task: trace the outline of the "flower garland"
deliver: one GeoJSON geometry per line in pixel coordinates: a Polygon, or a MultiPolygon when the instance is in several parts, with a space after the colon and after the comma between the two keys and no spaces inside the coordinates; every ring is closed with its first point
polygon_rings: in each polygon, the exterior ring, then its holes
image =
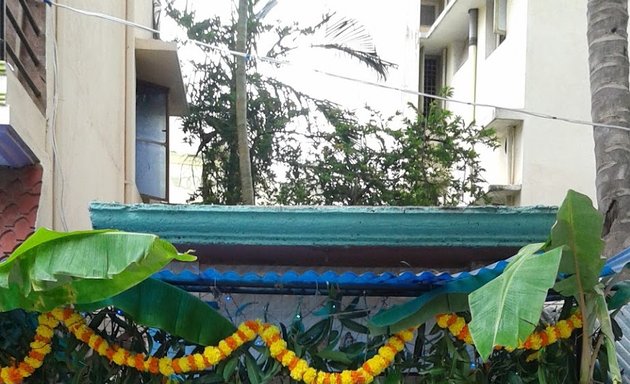
{"type": "MultiPolygon", "coordinates": [[[[582,327],[582,318],[580,313],[574,313],[568,319],[558,321],[556,325],[549,325],[543,330],[533,333],[527,337],[525,341],[520,341],[517,349],[523,349],[537,351],[560,340],[570,337],[574,330],[582,327]]],[[[474,345],[468,327],[464,318],[455,314],[440,314],[436,318],[438,326],[444,329],[448,329],[453,336],[467,344],[474,345]]],[[[497,346],[497,350],[503,347],[497,346]]],[[[511,351],[507,347],[506,350],[511,351]]]]}
{"type": "Polygon", "coordinates": [[[288,369],[293,379],[308,384],[369,384],[393,362],[396,354],[404,349],[405,343],[413,339],[413,329],[404,330],[390,337],[374,357],[368,359],[358,370],[346,370],[339,373],[330,373],[317,370],[309,366],[307,361],[298,357],[294,352],[287,349],[287,343],[282,339],[280,330],[275,326],[259,321],[247,321],[239,325],[236,332],[219,342],[218,347],[209,346],[202,352],[173,359],[166,357],[158,358],[139,353],[134,353],[115,345],[111,345],[88,326],[82,316],[70,309],[56,309],[51,314],[59,321],[78,339],[89,345],[97,353],[118,365],[125,365],[143,372],[158,373],[167,376],[174,374],[200,371],[210,368],[226,358],[244,344],[260,336],[270,350],[270,355],[288,369]]]}
{"type": "MultiPolygon", "coordinates": [[[[61,323],[79,340],[85,343],[98,354],[116,365],[131,367],[139,371],[168,376],[176,374],[201,371],[212,367],[229,356],[244,344],[260,336],[270,350],[270,355],[289,370],[291,378],[309,384],[369,384],[389,366],[393,363],[396,354],[403,350],[406,342],[412,341],[414,328],[407,329],[391,336],[373,357],[369,359],[358,369],[332,373],[317,370],[309,366],[307,361],[298,357],[294,352],[287,349],[287,343],[282,338],[278,327],[257,320],[244,322],[238,326],[237,331],[219,342],[218,346],[207,346],[202,353],[196,353],[173,359],[166,357],[159,358],[129,351],[119,346],[109,343],[90,328],[82,316],[68,307],[43,314],[38,317],[39,322],[34,340],[30,344],[30,351],[23,361],[13,366],[0,368],[0,384],[19,384],[41,366],[46,355],[50,353],[53,330],[61,323]]],[[[532,333],[524,342],[519,343],[518,348],[537,351],[561,339],[568,338],[575,329],[583,327],[580,313],[575,313],[565,320],[561,320],[554,326],[547,326],[544,330],[532,333]]],[[[464,318],[453,314],[443,314],[436,317],[438,326],[449,330],[457,339],[472,345],[473,341],[464,318]]]]}
{"type": "Polygon", "coordinates": [[[49,314],[42,314],[38,316],[39,325],[36,329],[36,333],[34,339],[30,344],[30,351],[23,361],[14,366],[0,368],[0,383],[13,384],[18,384],[22,382],[24,378],[31,376],[35,370],[42,366],[45,356],[51,352],[51,342],[53,335],[53,330],[58,326],[58,320],[49,314]]]}

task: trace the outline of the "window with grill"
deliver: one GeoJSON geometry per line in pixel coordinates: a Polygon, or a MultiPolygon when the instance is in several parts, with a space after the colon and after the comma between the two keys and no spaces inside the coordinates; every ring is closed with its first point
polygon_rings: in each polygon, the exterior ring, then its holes
{"type": "MultiPolygon", "coordinates": [[[[432,56],[425,57],[423,69],[424,87],[423,92],[429,94],[435,95],[438,93],[440,86],[439,82],[440,58],[432,56]]],[[[429,106],[432,101],[432,98],[425,97],[423,103],[423,111],[428,111],[429,106]]]]}
{"type": "Polygon", "coordinates": [[[46,91],[46,75],[45,68],[46,64],[45,13],[45,2],[33,0],[0,0],[0,19],[1,23],[0,30],[2,40],[0,44],[0,55],[2,60],[6,60],[15,71],[19,80],[31,97],[42,113],[45,113],[46,91]]]}

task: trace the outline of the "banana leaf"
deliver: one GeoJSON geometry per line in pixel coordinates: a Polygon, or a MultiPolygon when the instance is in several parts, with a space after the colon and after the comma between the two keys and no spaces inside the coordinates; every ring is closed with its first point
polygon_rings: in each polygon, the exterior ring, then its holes
{"type": "Polygon", "coordinates": [[[468,294],[481,287],[497,276],[489,273],[476,275],[448,282],[443,287],[437,288],[403,304],[393,306],[378,313],[369,320],[368,325],[371,335],[393,333],[422,324],[439,314],[464,311],[468,310],[468,294]]]}
{"type": "Polygon", "coordinates": [[[172,260],[191,261],[196,257],[186,254],[179,254],[173,245],[153,235],[106,230],[100,231],[86,231],[63,233],[40,228],[19,247],[4,262],[0,263],[0,312],[20,308],[32,311],[48,311],[58,306],[79,303],[88,303],[102,300],[124,291],[137,284],[161,269],[172,260]]]}
{"type": "Polygon", "coordinates": [[[555,289],[566,296],[576,295],[591,291],[599,281],[600,274],[604,264],[604,260],[601,255],[605,243],[601,238],[603,223],[603,216],[594,208],[590,199],[586,195],[570,190],[558,211],[557,220],[551,231],[551,248],[564,246],[559,272],[564,274],[568,277],[559,283],[555,289]]]}
{"type": "Polygon", "coordinates": [[[99,302],[77,306],[80,311],[92,311],[109,306],[115,307],[123,311],[138,323],[148,327],[159,328],[193,343],[201,345],[216,345],[222,339],[232,334],[236,329],[234,325],[206,303],[197,297],[185,291],[164,282],[150,278],[115,296],[99,302]]]}
{"type": "Polygon", "coordinates": [[[548,291],[554,284],[557,274],[562,252],[561,246],[542,254],[535,253],[541,248],[543,244],[531,244],[522,248],[499,277],[471,293],[469,297],[469,302],[472,319],[469,328],[476,347],[482,358],[487,359],[495,345],[499,345],[516,348],[520,340],[524,340],[534,329],[539,320],[548,291]]]}

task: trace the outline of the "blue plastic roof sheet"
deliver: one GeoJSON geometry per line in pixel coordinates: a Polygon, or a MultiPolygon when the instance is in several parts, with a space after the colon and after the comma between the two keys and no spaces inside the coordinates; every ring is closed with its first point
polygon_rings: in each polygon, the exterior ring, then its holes
{"type": "MultiPolygon", "coordinates": [[[[311,270],[301,273],[289,271],[283,273],[269,272],[262,274],[252,272],[241,274],[234,271],[228,271],[222,272],[212,268],[196,273],[188,270],[178,273],[166,270],[162,271],[153,276],[161,280],[190,290],[201,291],[208,291],[214,289],[224,292],[275,293],[295,293],[324,292],[330,287],[335,287],[344,291],[353,291],[376,295],[385,294],[395,296],[414,296],[448,282],[473,276],[492,278],[498,276],[508,264],[508,260],[502,260],[493,264],[475,270],[456,273],[424,271],[419,273],[408,272],[396,273],[377,273],[369,272],[358,274],[351,272],[338,273],[333,271],[319,273],[311,270]]],[[[621,271],[626,264],[630,263],[630,247],[607,261],[602,273],[603,277],[621,271]]]]}

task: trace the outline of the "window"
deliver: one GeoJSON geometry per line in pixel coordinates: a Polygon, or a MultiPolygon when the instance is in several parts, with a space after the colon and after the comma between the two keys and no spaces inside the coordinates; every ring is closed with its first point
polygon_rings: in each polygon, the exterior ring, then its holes
{"type": "Polygon", "coordinates": [[[155,85],[150,83],[138,82],[136,90],[136,185],[144,200],[154,199],[164,201],[168,201],[168,88],[155,85]]]}
{"type": "Polygon", "coordinates": [[[428,5],[421,5],[420,22],[421,26],[431,26],[435,21],[437,17],[437,5],[433,4],[428,5]]]}
{"type": "Polygon", "coordinates": [[[505,40],[507,33],[507,0],[486,0],[486,58],[505,40]]]}
{"type": "MultiPolygon", "coordinates": [[[[423,92],[429,94],[434,95],[438,94],[441,86],[440,82],[441,76],[441,58],[438,56],[426,56],[424,60],[423,69],[423,92]]],[[[425,97],[423,101],[423,111],[427,112],[429,106],[433,99],[425,97]]]]}
{"type": "Polygon", "coordinates": [[[46,64],[45,55],[46,51],[45,36],[46,27],[45,22],[45,3],[36,1],[0,0],[0,32],[3,43],[0,49],[1,60],[7,60],[15,70],[19,80],[41,112],[45,113],[46,91],[46,64]]]}

